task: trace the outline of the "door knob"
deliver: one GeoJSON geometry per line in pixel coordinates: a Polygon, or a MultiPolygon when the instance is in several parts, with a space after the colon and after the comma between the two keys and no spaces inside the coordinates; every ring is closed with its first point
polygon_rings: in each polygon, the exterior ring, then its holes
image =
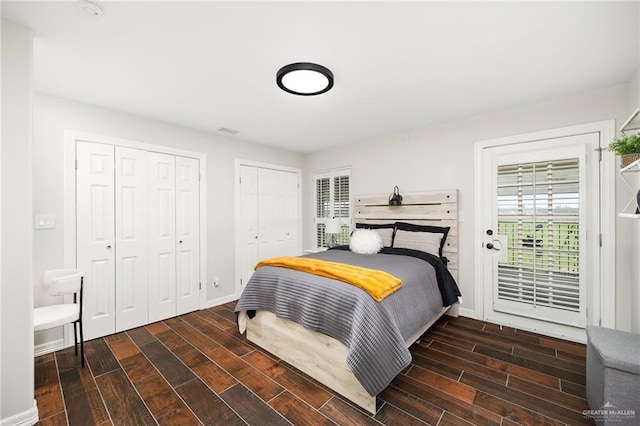
{"type": "Polygon", "coordinates": [[[107,250],[111,250],[111,245],[107,245],[106,248],[107,250]]]}
{"type": "Polygon", "coordinates": [[[183,240],[179,240],[179,244],[182,244],[183,242],[183,240]]]}
{"type": "Polygon", "coordinates": [[[490,250],[493,249],[494,249],[494,245],[491,243],[487,243],[486,246],[486,248],[490,250]]]}

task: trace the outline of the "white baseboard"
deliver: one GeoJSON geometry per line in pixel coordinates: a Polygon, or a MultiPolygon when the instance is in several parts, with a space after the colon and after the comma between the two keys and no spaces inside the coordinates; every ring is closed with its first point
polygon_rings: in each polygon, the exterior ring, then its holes
{"type": "Polygon", "coordinates": [[[460,316],[466,317],[474,319],[478,319],[476,315],[476,314],[475,310],[460,307],[459,312],[460,316]]]}
{"type": "Polygon", "coordinates": [[[39,418],[36,400],[34,398],[33,402],[33,406],[29,409],[25,411],[6,418],[0,419],[0,426],[28,426],[33,425],[38,422],[39,418]]]}
{"type": "Polygon", "coordinates": [[[34,356],[38,356],[54,352],[65,348],[63,339],[58,339],[53,341],[47,342],[34,346],[34,356]]]}
{"type": "Polygon", "coordinates": [[[220,298],[211,300],[206,302],[202,309],[210,308],[212,307],[221,305],[230,302],[237,300],[238,300],[238,296],[234,294],[220,298]]]}
{"type": "Polygon", "coordinates": [[[459,312],[460,316],[487,322],[494,324],[515,328],[520,330],[532,332],[539,334],[580,343],[586,344],[586,335],[584,329],[577,329],[565,326],[542,323],[546,328],[537,327],[535,320],[513,316],[496,317],[486,318],[481,318],[477,316],[475,310],[460,307],[459,312]]]}

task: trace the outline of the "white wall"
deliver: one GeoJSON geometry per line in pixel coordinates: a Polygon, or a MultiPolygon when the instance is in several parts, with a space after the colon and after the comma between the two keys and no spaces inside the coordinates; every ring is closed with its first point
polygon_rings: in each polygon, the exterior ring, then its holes
{"type": "MultiPolygon", "coordinates": [[[[227,297],[235,293],[234,194],[235,158],[302,168],[304,155],[246,142],[228,137],[194,130],[43,94],[35,93],[34,101],[33,174],[34,210],[36,214],[54,214],[56,229],[36,230],[34,236],[34,276],[39,278],[44,270],[63,266],[63,246],[64,228],[70,224],[64,224],[64,173],[63,169],[64,149],[64,133],[65,129],[206,153],[207,159],[207,238],[208,258],[207,267],[209,300],[227,297]],[[214,288],[211,283],[217,275],[220,279],[220,287],[214,288]]],[[[40,345],[60,337],[60,331],[56,330],[36,335],[36,344],[40,345]]],[[[37,306],[50,303],[50,297],[41,287],[36,286],[35,300],[37,306]]]]}
{"type": "MultiPolygon", "coordinates": [[[[636,333],[640,333],[640,262],[634,261],[636,259],[640,259],[640,221],[636,221],[633,225],[635,229],[631,235],[637,236],[631,253],[632,265],[635,265],[631,281],[632,284],[627,295],[631,305],[631,325],[630,330],[636,333]]],[[[640,70],[638,70],[630,82],[628,110],[631,113],[640,107],[640,70]]],[[[636,176],[635,180],[640,189],[640,176],[636,176]]],[[[637,118],[633,121],[637,123],[637,118]]]]}
{"type": "MultiPolygon", "coordinates": [[[[630,83],[583,93],[575,94],[538,103],[492,112],[461,120],[374,138],[308,155],[305,164],[305,227],[305,247],[313,246],[312,224],[313,208],[311,172],[347,165],[352,165],[352,183],[353,195],[376,193],[391,193],[395,184],[399,186],[401,193],[453,188],[459,189],[459,210],[465,217],[459,228],[460,264],[459,284],[463,297],[463,308],[474,311],[476,280],[474,274],[474,143],[478,141],[611,119],[619,123],[629,115],[630,83]]],[[[624,222],[617,220],[617,328],[631,329],[630,284],[633,273],[632,266],[633,240],[625,237],[633,228],[632,220],[624,222]]],[[[618,187],[618,203],[625,204],[628,195],[621,183],[618,187]]]]}
{"type": "Polygon", "coordinates": [[[35,423],[37,419],[34,397],[33,324],[32,237],[31,224],[32,200],[31,177],[32,33],[28,28],[3,19],[1,23],[2,56],[1,77],[2,89],[1,102],[2,140],[0,157],[1,177],[1,247],[0,343],[0,425],[35,423]]]}

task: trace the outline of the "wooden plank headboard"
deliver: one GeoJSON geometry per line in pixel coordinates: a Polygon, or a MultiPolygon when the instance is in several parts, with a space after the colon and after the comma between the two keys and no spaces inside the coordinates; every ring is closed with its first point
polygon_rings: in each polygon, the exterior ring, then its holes
{"type": "Polygon", "coordinates": [[[389,194],[383,194],[367,195],[356,197],[354,219],[358,223],[390,223],[401,221],[415,224],[451,227],[442,254],[449,260],[448,267],[455,279],[458,280],[458,224],[457,189],[438,191],[402,194],[403,199],[401,206],[389,206],[389,194]]]}

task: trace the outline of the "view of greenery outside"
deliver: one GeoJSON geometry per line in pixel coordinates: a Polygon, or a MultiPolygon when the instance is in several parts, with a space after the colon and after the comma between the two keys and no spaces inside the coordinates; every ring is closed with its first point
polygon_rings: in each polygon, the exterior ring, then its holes
{"type": "Polygon", "coordinates": [[[574,311],[579,310],[579,285],[580,281],[579,246],[579,192],[578,159],[564,160],[502,166],[498,167],[498,234],[507,236],[508,252],[507,261],[498,265],[498,298],[574,311]]]}

